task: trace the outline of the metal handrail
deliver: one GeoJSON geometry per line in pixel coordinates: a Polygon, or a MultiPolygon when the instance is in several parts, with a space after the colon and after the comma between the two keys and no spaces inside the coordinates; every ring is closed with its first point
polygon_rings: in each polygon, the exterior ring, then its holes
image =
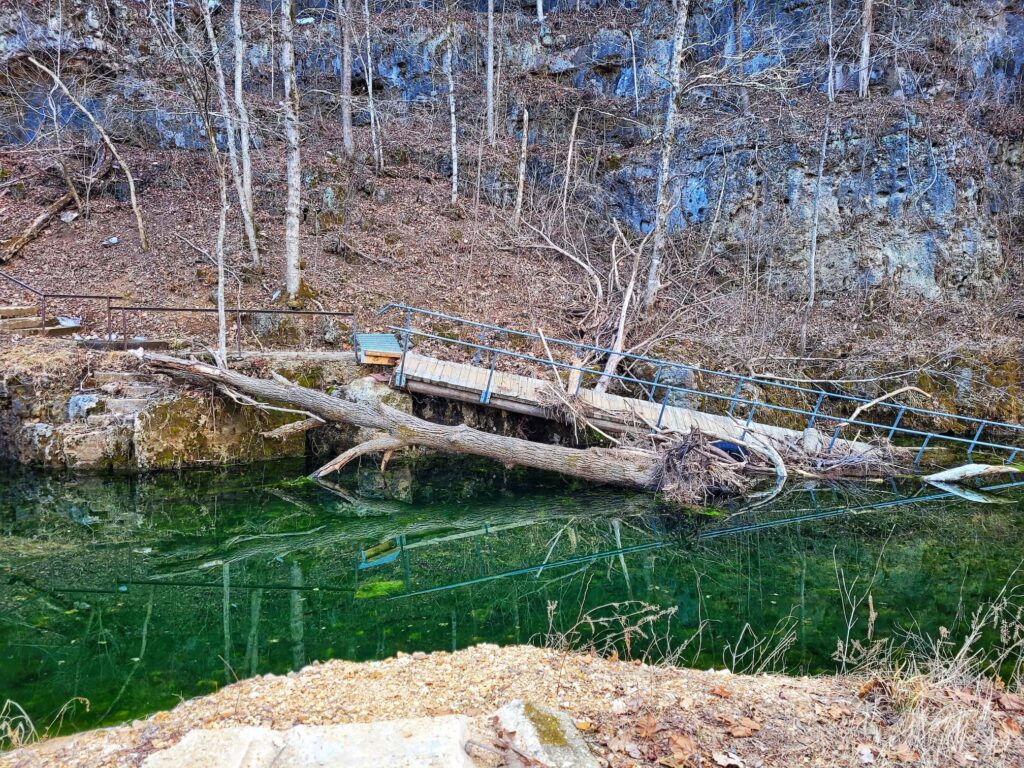
{"type": "MultiPolygon", "coordinates": [[[[845,426],[849,425],[884,431],[889,439],[898,434],[924,439],[915,457],[915,464],[919,462],[928,444],[933,440],[966,445],[969,456],[977,447],[1009,452],[1006,462],[1012,462],[1022,447],[980,439],[984,428],[989,426],[1005,428],[1024,436],[1024,426],[899,405],[894,422],[884,423],[831,415],[822,412],[821,407],[825,398],[833,397],[840,400],[865,404],[872,401],[848,395],[833,395],[822,390],[812,390],[734,374],[730,374],[634,355],[623,355],[656,363],[660,367],[653,381],[623,374],[611,374],[599,369],[568,364],[511,350],[439,335],[411,327],[410,317],[413,312],[463,323],[474,328],[486,328],[497,332],[544,341],[549,345],[562,343],[575,348],[584,348],[609,354],[619,354],[612,350],[532,334],[462,319],[451,315],[392,304],[379,311],[378,316],[392,309],[399,309],[406,313],[405,326],[387,325],[388,329],[399,333],[403,341],[403,353],[396,384],[404,383],[405,356],[411,336],[415,336],[476,350],[476,360],[483,351],[491,354],[491,371],[480,399],[483,404],[489,402],[494,366],[499,355],[580,373],[576,386],[577,394],[582,384],[583,373],[651,387],[651,399],[657,389],[701,396],[729,402],[729,417],[738,405],[748,405],[750,409],[745,420],[744,429],[750,428],[756,409],[808,416],[806,427],[810,429],[818,419],[838,422],[826,450],[831,451],[845,426]],[[662,368],[669,366],[689,368],[738,380],[799,391],[816,396],[814,410],[768,403],[740,396],[742,386],[737,386],[732,396],[676,385],[669,385],[658,381],[662,368]],[[972,438],[944,434],[900,426],[904,412],[911,411],[979,425],[972,438]]],[[[668,404],[664,399],[655,428],[660,428],[668,404]]]]}
{"type": "MultiPolygon", "coordinates": [[[[609,355],[614,354],[619,357],[654,364],[664,368],[683,368],[696,372],[760,386],[773,387],[817,396],[821,395],[858,404],[869,404],[871,400],[853,395],[831,392],[821,389],[813,389],[783,382],[710,369],[686,363],[669,361],[559,338],[544,336],[488,324],[429,310],[393,303],[384,306],[376,313],[380,316],[393,309],[454,321],[462,324],[544,342],[549,345],[564,346],[609,355]]],[[[934,417],[945,418],[1005,428],[1024,432],[1024,425],[996,421],[882,401],[873,406],[934,417]]],[[[668,388],[656,380],[645,381],[657,388],[668,388]]],[[[455,341],[446,337],[440,337],[447,341],[455,341]]],[[[546,365],[549,360],[542,360],[546,365]]]]}
{"type": "MultiPolygon", "coordinates": [[[[101,300],[106,302],[107,341],[113,340],[113,312],[117,311],[121,312],[123,347],[128,350],[128,312],[163,312],[188,314],[217,313],[220,309],[211,307],[174,307],[151,305],[115,305],[113,301],[125,299],[122,295],[59,293],[51,293],[40,290],[5,272],[0,271],[0,277],[37,297],[40,305],[40,318],[44,327],[48,299],[101,300]]],[[[350,317],[355,318],[355,313],[350,311],[310,310],[299,310],[272,308],[233,307],[225,309],[225,314],[235,314],[235,330],[236,352],[241,355],[241,315],[246,314],[271,314],[313,316],[350,317]]],[[[355,333],[355,322],[353,322],[353,338],[355,333]]]]}

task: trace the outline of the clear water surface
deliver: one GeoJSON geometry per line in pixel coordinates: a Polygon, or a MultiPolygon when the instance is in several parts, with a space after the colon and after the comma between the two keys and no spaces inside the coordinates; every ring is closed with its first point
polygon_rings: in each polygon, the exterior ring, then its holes
{"type": "MultiPolygon", "coordinates": [[[[125,721],[214,690],[236,678],[295,669],[316,659],[377,659],[404,652],[456,649],[483,642],[615,646],[621,655],[707,667],[816,673],[834,671],[837,638],[846,633],[838,574],[873,598],[876,637],[910,628],[928,633],[962,625],[964,611],[1019,583],[1016,571],[1024,556],[1024,493],[1013,487],[989,492],[984,504],[915,483],[793,484],[786,492],[757,509],[683,513],[662,506],[649,496],[588,487],[535,473],[509,472],[473,462],[431,462],[413,474],[389,476],[385,484],[370,468],[350,471],[331,489],[301,480],[308,468],[300,461],[144,476],[66,476],[0,468],[0,700],[13,699],[43,728],[60,716],[59,730],[68,731],[125,721]],[[383,499],[385,485],[409,501],[383,499]]],[[[852,636],[863,639],[867,616],[860,615],[852,636]]]]}

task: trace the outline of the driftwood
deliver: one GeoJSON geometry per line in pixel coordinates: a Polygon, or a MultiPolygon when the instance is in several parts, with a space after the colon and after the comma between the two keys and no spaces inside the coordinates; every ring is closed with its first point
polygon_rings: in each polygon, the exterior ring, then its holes
{"type": "MultiPolygon", "coordinates": [[[[71,203],[76,201],[78,196],[71,180],[66,177],[70,186],[67,192],[52,203],[29,224],[20,234],[5,241],[0,246],[0,264],[12,258],[44,231],[52,220],[71,203]]],[[[113,157],[108,153],[104,153],[99,169],[92,176],[88,183],[93,183],[105,177],[111,170],[113,157]]]]}
{"type": "Polygon", "coordinates": [[[416,446],[447,452],[481,456],[512,466],[518,465],[555,472],[599,483],[655,491],[661,483],[662,460],[656,451],[630,448],[568,448],[482,432],[464,425],[450,426],[432,423],[378,402],[348,401],[296,385],[255,378],[200,362],[140,351],[139,356],[152,368],[160,372],[213,384],[227,392],[261,401],[275,402],[332,422],[341,422],[378,431],[380,435],[347,451],[319,471],[318,475],[336,470],[352,459],[371,453],[392,451],[398,448],[416,446]]]}

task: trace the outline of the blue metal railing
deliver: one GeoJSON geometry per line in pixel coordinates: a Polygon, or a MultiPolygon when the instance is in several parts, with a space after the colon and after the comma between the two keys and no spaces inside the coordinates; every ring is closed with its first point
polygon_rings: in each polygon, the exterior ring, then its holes
{"type": "Polygon", "coordinates": [[[662,403],[656,427],[660,429],[672,393],[696,396],[726,403],[728,415],[734,418],[737,406],[749,406],[744,419],[744,430],[751,428],[755,414],[788,414],[806,417],[805,428],[813,427],[818,422],[836,422],[826,451],[831,452],[845,427],[861,427],[890,441],[897,435],[921,441],[914,462],[918,464],[930,443],[943,442],[966,448],[968,457],[980,448],[1006,454],[1004,461],[1010,464],[1024,447],[1024,425],[976,418],[889,401],[874,402],[864,397],[815,389],[773,380],[714,370],[547,336],[521,331],[401,304],[388,304],[378,311],[378,317],[394,311],[404,313],[403,326],[387,325],[388,329],[399,334],[402,342],[402,357],[396,377],[396,386],[404,385],[405,359],[413,337],[459,346],[474,352],[474,364],[479,364],[483,352],[490,355],[488,380],[480,398],[481,404],[491,401],[493,375],[499,358],[504,357],[580,373],[574,391],[579,392],[586,374],[642,386],[651,402],[662,392],[662,403]],[[656,371],[651,379],[623,374],[607,374],[601,369],[566,363],[484,343],[487,333],[544,343],[549,348],[591,353],[601,357],[617,355],[623,359],[652,365],[656,371]],[[665,370],[687,371],[735,384],[731,394],[722,394],[711,390],[664,383],[665,370]],[[443,320],[473,332],[479,340],[475,343],[413,327],[413,316],[443,320]],[[743,396],[744,385],[796,394],[814,404],[812,409],[775,403],[743,396]],[[907,414],[954,424],[971,437],[902,425],[907,414]],[[873,420],[860,415],[856,418],[830,412],[830,403],[853,410],[860,406],[871,406],[875,411],[893,415],[891,419],[873,420]],[[1001,437],[998,441],[993,437],[981,439],[986,430],[1001,437]]]}

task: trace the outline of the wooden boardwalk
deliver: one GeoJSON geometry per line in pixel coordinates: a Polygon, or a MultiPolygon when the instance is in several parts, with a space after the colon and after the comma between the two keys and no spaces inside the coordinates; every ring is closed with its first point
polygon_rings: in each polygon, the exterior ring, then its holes
{"type": "MultiPolygon", "coordinates": [[[[664,407],[659,403],[581,388],[576,400],[588,420],[601,430],[618,433],[648,431],[658,423],[660,414],[662,428],[686,433],[695,428],[708,434],[738,440],[764,438],[776,446],[788,444],[803,444],[805,432],[751,422],[748,426],[744,418],[712,414],[681,407],[664,407]]],[[[479,404],[491,373],[488,369],[424,356],[409,352],[404,359],[403,386],[412,392],[479,404]]],[[[490,385],[489,406],[507,411],[545,418],[553,418],[560,400],[553,382],[495,370],[490,385]]],[[[837,439],[837,445],[860,452],[870,449],[866,444],[837,439]]],[[[812,429],[815,440],[829,440],[812,429]]]]}

